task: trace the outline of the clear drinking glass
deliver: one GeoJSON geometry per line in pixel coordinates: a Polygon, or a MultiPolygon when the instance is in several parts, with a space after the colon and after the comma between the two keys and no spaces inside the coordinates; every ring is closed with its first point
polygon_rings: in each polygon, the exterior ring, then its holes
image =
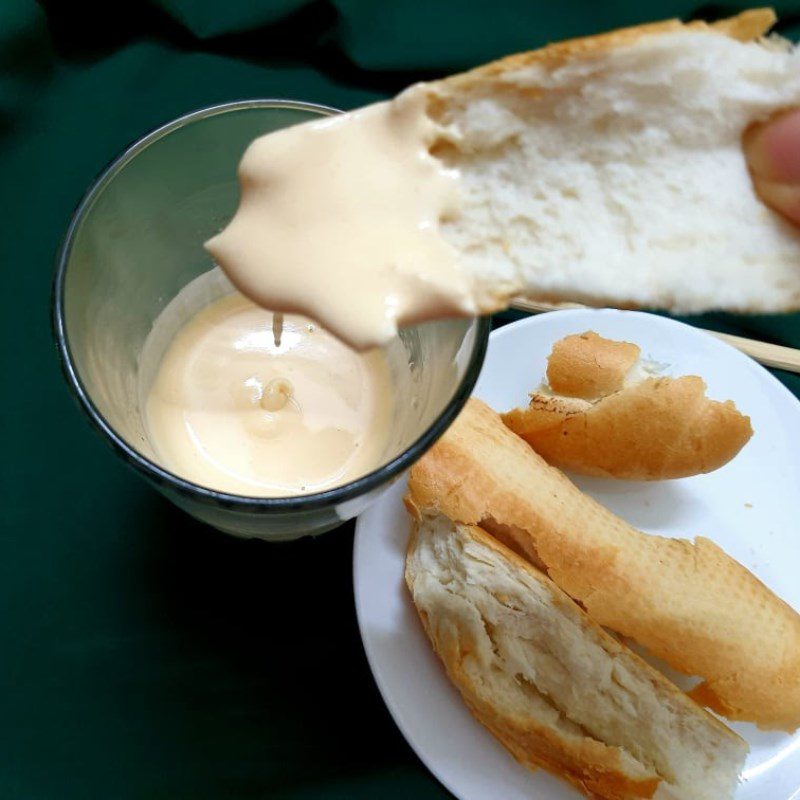
{"type": "MultiPolygon", "coordinates": [[[[489,319],[439,321],[404,330],[387,350],[396,396],[391,440],[384,463],[357,480],[320,493],[286,498],[261,498],[227,494],[185,480],[160,464],[148,440],[142,416],[141,389],[144,369],[152,371],[153,358],[142,360],[142,348],[159,314],[190,283],[215,267],[201,244],[227,224],[238,204],[237,164],[248,143],[258,135],[336,112],[331,108],[293,101],[254,100],[225,104],[193,112],[150,133],[127,149],[93,184],[75,212],[59,254],[53,294],[54,331],[66,379],[85,414],[120,455],[177,505],[216,528],[233,534],[279,540],[327,530],[357,515],[436,440],[459,412],[474,386],[484,357],[489,331],[489,319]]],[[[186,308],[186,318],[230,289],[222,276],[212,276],[203,279],[208,288],[186,308]]]]}

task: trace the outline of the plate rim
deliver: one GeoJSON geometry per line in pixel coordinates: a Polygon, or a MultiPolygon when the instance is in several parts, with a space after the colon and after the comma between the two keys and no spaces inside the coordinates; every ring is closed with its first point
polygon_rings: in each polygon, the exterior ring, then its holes
{"type": "Polygon", "coordinates": [[[714,335],[714,331],[700,327],[669,317],[647,311],[637,310],[586,307],[561,309],[530,315],[506,324],[490,333],[489,344],[503,337],[510,329],[535,324],[540,320],[554,315],[567,316],[582,316],[588,312],[592,315],[609,316],[625,316],[643,318],[667,328],[687,328],[704,337],[714,348],[732,355],[749,370],[764,374],[786,394],[789,400],[800,403],[800,397],[796,396],[788,387],[773,374],[773,369],[766,367],[728,342],[714,335]]]}
{"type": "MultiPolygon", "coordinates": [[[[714,336],[713,332],[682,321],[645,311],[602,308],[568,308],[533,314],[514,320],[491,332],[482,372],[492,344],[514,329],[537,326],[543,320],[554,315],[579,317],[600,315],[610,317],[622,315],[643,318],[667,328],[688,328],[711,343],[711,347],[734,357],[746,369],[768,379],[771,384],[777,387],[783,400],[796,404],[800,403],[800,399],[774,375],[772,371],[724,340],[714,336]]],[[[363,601],[358,589],[361,571],[358,555],[362,546],[363,514],[356,519],[353,543],[352,564],[354,604],[359,634],[372,677],[388,712],[407,744],[434,778],[457,800],[463,800],[463,796],[440,771],[433,760],[417,743],[414,737],[410,735],[404,714],[395,696],[387,690],[384,674],[377,668],[373,641],[364,633],[363,601]]],[[[399,475],[398,483],[406,483],[409,469],[399,475]]],[[[537,800],[539,792],[530,799],[537,800]]],[[[795,793],[788,800],[794,800],[795,793]]],[[[480,381],[479,373],[476,387],[480,381]]]]}

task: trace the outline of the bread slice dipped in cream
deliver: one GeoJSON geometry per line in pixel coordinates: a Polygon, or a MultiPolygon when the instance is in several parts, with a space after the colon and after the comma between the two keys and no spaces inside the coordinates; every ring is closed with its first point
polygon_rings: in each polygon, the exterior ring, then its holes
{"type": "Polygon", "coordinates": [[[750,439],[753,431],[748,417],[739,412],[732,401],[719,402],[706,397],[704,380],[698,376],[668,377],[659,375],[658,366],[642,359],[638,345],[603,338],[593,331],[570,335],[555,343],[548,359],[545,383],[531,394],[529,407],[514,409],[502,415],[503,422],[526,441],[551,464],[581,474],[636,480],[654,480],[678,478],[714,471],[732,459],[750,439]]]}
{"type": "Polygon", "coordinates": [[[669,21],[556,44],[500,60],[466,73],[410,87],[393,100],[268,134],[252,142],[239,165],[242,199],[234,219],[206,246],[240,291],[271,310],[305,313],[360,350],[387,342],[401,326],[439,317],[484,314],[505,307],[513,295],[629,307],[642,306],[689,312],[717,309],[751,312],[777,312],[800,308],[800,233],[757,197],[748,171],[741,140],[751,126],[800,103],[800,52],[782,39],[764,38],[775,19],[773,11],[761,8],[715,23],[669,21]]]}
{"type": "Polygon", "coordinates": [[[412,469],[408,485],[412,504],[423,513],[441,513],[460,523],[482,527],[542,571],[584,608],[594,621],[634,641],[679,672],[703,679],[690,693],[694,699],[730,719],[755,722],[760,728],[793,730],[800,726],[800,614],[708,538],[674,539],[640,532],[584,493],[503,424],[499,414],[477,399],[471,399],[451,427],[412,469]]]}
{"type": "Polygon", "coordinates": [[[458,524],[442,515],[425,516],[409,501],[415,520],[406,558],[405,579],[425,629],[448,674],[474,716],[491,731],[516,759],[529,768],[542,767],[565,779],[591,799],[680,798],[687,800],[726,800],[733,796],[747,750],[746,743],[593,621],[544,574],[478,527],[458,524]]]}

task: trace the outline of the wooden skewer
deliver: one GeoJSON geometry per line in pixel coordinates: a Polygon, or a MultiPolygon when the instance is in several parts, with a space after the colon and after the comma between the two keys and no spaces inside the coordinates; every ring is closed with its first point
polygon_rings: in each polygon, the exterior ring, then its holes
{"type": "MultiPolygon", "coordinates": [[[[800,373],[800,350],[789,347],[767,343],[739,336],[702,329],[734,347],[763,365],[796,373],[800,373]]],[[[533,313],[540,313],[564,309],[587,308],[587,306],[575,303],[549,303],[532,301],[522,298],[514,298],[510,304],[512,308],[533,313]]]]}
{"type": "Polygon", "coordinates": [[[766,366],[793,372],[800,373],[800,350],[784,346],[767,343],[721,332],[709,331],[713,335],[731,345],[760,363],[766,366]]]}

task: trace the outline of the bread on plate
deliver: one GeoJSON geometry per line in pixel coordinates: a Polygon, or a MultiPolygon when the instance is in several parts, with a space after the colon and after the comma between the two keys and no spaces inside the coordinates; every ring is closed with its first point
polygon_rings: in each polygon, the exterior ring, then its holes
{"type": "Polygon", "coordinates": [[[570,782],[588,797],[621,800],[650,797],[719,800],[732,797],[747,750],[747,744],[589,618],[552,580],[478,527],[455,523],[441,515],[417,516],[406,559],[406,582],[426,631],[449,676],[471,711],[525,767],[543,767],[570,782]]]}
{"type": "Polygon", "coordinates": [[[581,604],[594,621],[636,642],[680,672],[703,679],[690,693],[693,698],[730,719],[752,721],[764,728],[793,730],[800,725],[800,615],[711,540],[700,536],[691,541],[642,533],[582,492],[503,424],[499,414],[477,399],[470,400],[450,428],[410,471],[409,498],[420,511],[439,512],[463,524],[480,525],[548,575],[566,593],[581,604]]]}
{"type": "Polygon", "coordinates": [[[508,411],[501,416],[506,425],[525,440],[551,464],[581,474],[636,480],[674,479],[710,472],[729,462],[749,440],[753,431],[748,417],[739,412],[732,401],[718,402],[705,396],[706,384],[700,376],[669,377],[660,375],[656,366],[643,360],[638,345],[605,339],[591,330],[556,341],[548,361],[546,383],[532,393],[529,406],[508,411]]]}

